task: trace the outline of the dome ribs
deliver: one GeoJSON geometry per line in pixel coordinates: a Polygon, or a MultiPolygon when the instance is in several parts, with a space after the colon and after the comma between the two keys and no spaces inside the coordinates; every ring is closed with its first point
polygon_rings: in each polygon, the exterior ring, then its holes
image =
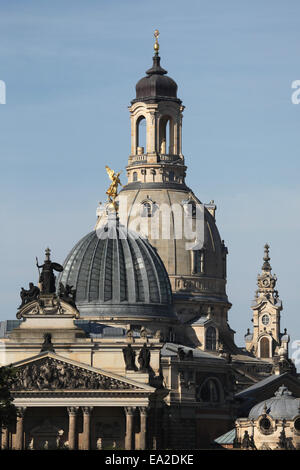
{"type": "Polygon", "coordinates": [[[146,272],[141,268],[145,266],[144,265],[141,255],[140,251],[136,252],[138,247],[137,247],[136,243],[132,243],[132,240],[130,236],[128,236],[128,242],[133,262],[136,288],[136,302],[149,302],[149,292],[148,287],[146,282],[146,272]],[[145,293],[144,285],[147,288],[145,293]]]}
{"type": "Polygon", "coordinates": [[[94,251],[91,262],[91,267],[89,275],[88,284],[88,300],[93,301],[97,299],[99,295],[99,290],[100,288],[98,280],[100,275],[101,256],[103,250],[103,246],[100,242],[99,238],[95,246],[94,251]]]}
{"type": "Polygon", "coordinates": [[[159,257],[146,239],[141,238],[137,233],[130,231],[119,223],[115,226],[109,227],[105,225],[96,231],[91,232],[80,240],[71,251],[64,264],[64,270],[57,280],[73,286],[76,291],[76,305],[82,318],[93,317],[108,317],[116,319],[131,318],[159,318],[167,321],[174,320],[175,316],[172,306],[172,296],[168,296],[169,282],[168,276],[159,257]]]}
{"type": "Polygon", "coordinates": [[[89,285],[88,284],[89,275],[92,256],[98,240],[93,237],[88,243],[84,252],[81,259],[80,265],[76,282],[76,296],[77,300],[88,300],[89,285]]]}

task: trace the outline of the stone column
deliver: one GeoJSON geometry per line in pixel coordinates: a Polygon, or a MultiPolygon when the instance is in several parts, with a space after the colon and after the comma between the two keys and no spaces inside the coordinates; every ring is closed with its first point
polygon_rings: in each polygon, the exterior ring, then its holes
{"type": "Polygon", "coordinates": [[[9,445],[9,434],[8,427],[3,426],[2,428],[1,443],[1,449],[3,450],[8,449],[9,445]]]}
{"type": "Polygon", "coordinates": [[[125,449],[128,450],[132,450],[133,446],[133,429],[134,415],[136,408],[134,407],[125,407],[126,419],[126,426],[125,445],[125,449]]]}
{"type": "Polygon", "coordinates": [[[78,410],[78,407],[68,407],[67,410],[68,410],[69,418],[69,429],[68,433],[69,449],[71,450],[75,450],[76,448],[76,418],[78,410]]]}
{"type": "Polygon", "coordinates": [[[139,408],[140,412],[140,450],[144,450],[146,449],[147,425],[147,421],[148,409],[145,407],[141,407],[139,408]]]}
{"type": "Polygon", "coordinates": [[[16,431],[16,440],[15,449],[17,450],[21,450],[23,449],[24,439],[24,416],[26,411],[26,407],[19,407],[18,409],[17,407],[17,412],[16,431]]]}
{"type": "Polygon", "coordinates": [[[82,449],[85,450],[90,450],[90,421],[91,413],[93,409],[93,407],[82,407],[83,415],[83,442],[82,449]]]}

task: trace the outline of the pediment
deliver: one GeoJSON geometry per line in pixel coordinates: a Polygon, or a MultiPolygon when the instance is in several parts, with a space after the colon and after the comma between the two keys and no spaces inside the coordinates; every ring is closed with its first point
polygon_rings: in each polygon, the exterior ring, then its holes
{"type": "Polygon", "coordinates": [[[58,297],[54,293],[49,295],[41,295],[39,299],[33,300],[27,303],[22,307],[21,307],[16,315],[18,319],[29,317],[33,317],[37,318],[41,316],[57,316],[61,318],[65,316],[70,316],[75,318],[79,318],[79,312],[75,306],[71,303],[64,300],[58,297]]]}
{"type": "Polygon", "coordinates": [[[108,391],[126,391],[155,392],[154,388],[144,384],[139,383],[121,376],[80,363],[58,355],[52,352],[45,352],[31,358],[19,362],[11,365],[16,369],[17,378],[12,388],[12,392],[27,391],[74,391],[78,392],[83,391],[99,391],[103,392],[108,391]]]}

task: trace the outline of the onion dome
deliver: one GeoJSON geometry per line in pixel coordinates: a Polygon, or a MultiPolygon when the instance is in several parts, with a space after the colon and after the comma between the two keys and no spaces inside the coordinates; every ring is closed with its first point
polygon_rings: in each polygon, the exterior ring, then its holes
{"type": "Polygon", "coordinates": [[[293,419],[300,414],[300,400],[294,397],[290,391],[283,384],[278,390],[273,397],[262,402],[256,405],[250,410],[249,417],[251,419],[257,419],[261,416],[266,414],[275,419],[286,419],[290,420],[293,419]]]}
{"type": "Polygon", "coordinates": [[[153,64],[151,68],[146,71],[147,76],[143,77],[136,85],[136,100],[141,101],[158,98],[158,99],[173,98],[177,99],[177,84],[173,79],[166,75],[167,71],[163,69],[160,65],[160,58],[157,54],[153,58],[153,64]]]}
{"type": "Polygon", "coordinates": [[[132,231],[128,230],[117,222],[109,223],[89,233],[78,242],[70,252],[64,263],[64,269],[58,280],[58,284],[73,286],[76,290],[76,305],[82,317],[87,316],[100,317],[110,319],[145,319],[158,318],[162,320],[176,318],[172,306],[172,296],[169,278],[163,263],[155,250],[148,241],[132,231]]]}

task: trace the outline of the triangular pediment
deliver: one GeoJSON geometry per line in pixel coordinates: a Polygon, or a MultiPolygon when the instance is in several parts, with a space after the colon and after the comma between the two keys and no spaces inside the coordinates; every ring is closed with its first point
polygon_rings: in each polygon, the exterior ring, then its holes
{"type": "Polygon", "coordinates": [[[36,356],[18,362],[11,365],[17,370],[17,378],[12,388],[14,392],[23,391],[48,391],[74,391],[78,392],[83,391],[99,391],[103,392],[107,391],[111,392],[115,391],[119,392],[124,391],[146,392],[151,393],[155,391],[153,387],[135,381],[79,362],[60,356],[53,352],[42,352],[36,356]]]}

